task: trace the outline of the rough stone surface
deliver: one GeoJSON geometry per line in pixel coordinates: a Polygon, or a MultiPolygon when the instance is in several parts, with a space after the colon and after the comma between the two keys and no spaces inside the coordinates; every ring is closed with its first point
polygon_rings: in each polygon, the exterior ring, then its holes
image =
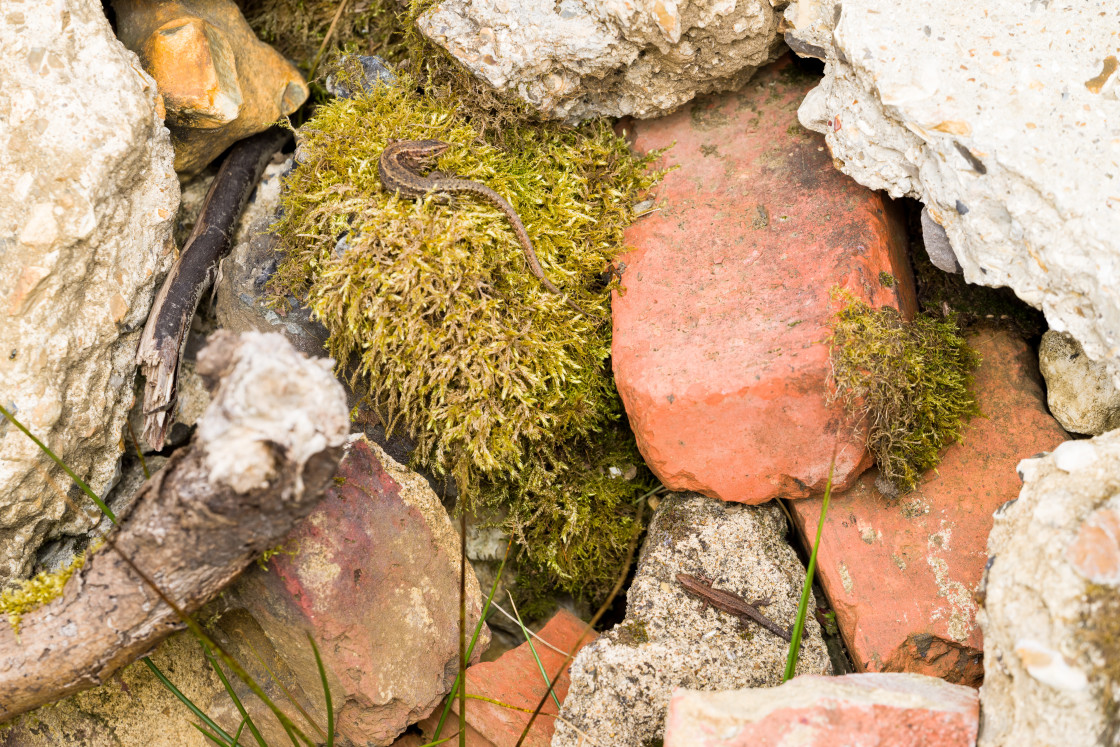
{"type": "Polygon", "coordinates": [[[623,257],[625,292],[613,297],[613,370],[629,419],[646,462],[666,486],[735,501],[761,503],[774,497],[799,498],[824,490],[834,441],[839,441],[834,485],[843,489],[871,464],[861,436],[846,425],[841,404],[828,405],[829,325],[835,307],[829,292],[836,284],[873,304],[913,309],[911,273],[905,259],[892,264],[891,251],[903,254],[905,243],[883,200],[833,169],[820,137],[799,128],[794,111],[812,80],[785,63],[773,66],[737,93],[696,101],[667,118],[634,124],[634,146],[644,152],[673,145],[661,162],[678,168],[666,175],[655,198],[658,211],[639,219],[626,233],[627,243],[638,248],[623,257]],[[894,275],[893,288],[883,285],[882,273],[894,275]]]}
{"type": "Polygon", "coordinates": [[[1011,287],[1025,301],[1044,311],[1051,328],[1074,334],[1092,360],[1106,359],[1113,381],[1120,385],[1120,174],[1120,114],[1117,31],[1120,26],[1120,5],[1004,0],[984,4],[983,12],[966,0],[931,3],[920,0],[843,0],[811,0],[797,0],[786,9],[787,39],[793,48],[827,60],[825,80],[807,96],[799,112],[802,125],[824,133],[839,168],[869,187],[920,199],[945,229],[968,282],[1011,287]]]}
{"type": "Polygon", "coordinates": [[[985,639],[985,680],[980,692],[984,721],[979,743],[982,747],[1010,745],[1114,745],[1120,740],[1120,722],[1116,717],[1117,695],[1120,691],[1120,673],[1117,669],[1117,641],[1120,636],[1120,430],[1090,439],[1065,442],[1047,456],[1022,461],[1018,467],[1024,483],[1018,499],[997,512],[988,547],[991,558],[984,591],[986,598],[978,617],[985,639]]]}
{"type": "Polygon", "coordinates": [[[215,314],[219,326],[238,332],[250,330],[273,331],[282,334],[298,350],[308,355],[321,356],[326,355],[327,330],[322,324],[311,319],[311,311],[293,297],[288,298],[288,308],[276,307],[267,285],[278,265],[280,257],[276,250],[276,236],[269,232],[270,225],[275,222],[280,205],[281,181],[293,164],[289,159],[282,163],[269,165],[239,226],[230,254],[223,259],[215,293],[215,314]]]}
{"type": "MultiPolygon", "coordinates": [[[[676,580],[678,572],[707,577],[718,587],[752,600],[769,596],[773,602],[761,610],[783,629],[794,622],[805,570],[785,540],[786,522],[779,507],[731,504],[695,494],[670,494],[659,506],[649,528],[634,581],[628,591],[626,619],[579,653],[572,667],[572,687],[560,713],[567,722],[558,722],[553,747],[584,744],[576,727],[598,744],[616,747],[637,747],[662,736],[667,703],[675,687],[717,690],[780,684],[789,644],[767,630],[716,610],[684,592],[676,580]]],[[[825,674],[831,667],[811,603],[797,673],[825,674]]]]}
{"type": "MultiPolygon", "coordinates": [[[[199,721],[155,676],[141,660],[123,669],[104,684],[28,713],[0,727],[0,744],[4,747],[212,747],[213,743],[205,739],[191,724],[199,721]]],[[[222,683],[206,661],[200,646],[190,634],[181,634],[165,640],[150,656],[153,661],[187,697],[232,735],[240,718],[222,683]]],[[[282,745],[287,739],[272,717],[259,718],[253,713],[269,744],[282,745]]],[[[245,699],[246,707],[252,707],[252,699],[245,699]]]]}
{"type": "MultiPolygon", "coordinates": [[[[319,645],[330,682],[338,732],[359,744],[388,745],[409,725],[427,716],[450,689],[457,672],[458,642],[459,540],[445,511],[424,480],[398,464],[376,446],[361,438],[352,443],[333,486],[317,509],[292,532],[282,552],[271,559],[267,572],[252,566],[230,592],[230,609],[246,611],[285,659],[301,692],[319,695],[319,675],[305,634],[310,633],[319,645]]],[[[467,566],[468,624],[472,629],[482,609],[478,582],[467,566]]],[[[488,643],[490,633],[485,628],[475,652],[476,660],[488,643]]]]}
{"type": "Polygon", "coordinates": [[[979,717],[978,697],[973,689],[914,674],[860,674],[837,677],[801,676],[777,687],[711,693],[688,690],[677,691],[670,703],[664,747],[756,747],[760,745],[796,744],[800,747],[834,747],[838,745],[890,745],[894,747],[971,747],[975,744],[979,717]]]}
{"type": "MultiPolygon", "coordinates": [[[[171,265],[170,234],[179,196],[168,135],[157,115],[155,83],[140,68],[134,55],[118,43],[97,0],[73,0],[63,3],[4,3],[0,28],[0,401],[101,495],[112,484],[121,447],[122,426],[133,399],[134,351],[160,275],[171,265]]],[[[29,439],[5,421],[0,424],[0,585],[29,573],[35,549],[48,538],[84,532],[98,520],[97,512],[73,512],[54,486],[66,490],[71,481],[29,439]]]]}
{"type": "Polygon", "coordinates": [[[781,54],[777,11],[765,0],[695,0],[678,3],[671,0],[566,0],[546,4],[532,0],[445,0],[420,16],[418,26],[424,35],[447,50],[472,73],[494,87],[511,91],[547,116],[572,121],[599,115],[651,117],[671,111],[698,94],[737,88],[758,69],[781,54]]]}
{"type": "MultiPolygon", "coordinates": [[[[974,619],[978,607],[973,598],[987,559],[986,545],[994,511],[1017,495],[1020,485],[1015,469],[1020,459],[1052,449],[1069,437],[1046,411],[1039,376],[1029,346],[1006,331],[984,331],[968,339],[983,360],[973,383],[983,417],[973,419],[966,428],[963,442],[949,446],[938,469],[926,474],[916,490],[894,501],[876,490],[877,469],[867,472],[850,491],[833,496],[821,538],[816,574],[836,612],[838,623],[857,671],[905,671],[937,676],[959,684],[978,686],[984,675],[981,664],[982,638],[974,619]]],[[[818,498],[792,503],[790,507],[801,536],[812,542],[818,526],[822,500],[818,498]]]]}
{"type": "MultiPolygon", "coordinates": [[[[544,677],[526,642],[495,660],[477,664],[466,670],[467,692],[530,711],[534,710],[546,691],[544,677]]],[[[515,745],[529,719],[529,713],[509,709],[484,701],[472,700],[467,709],[467,723],[482,745],[515,745]]],[[[586,629],[586,623],[565,610],[560,610],[539,632],[532,643],[550,681],[564,661],[566,653],[573,650],[586,629]]],[[[523,744],[527,747],[548,747],[552,739],[557,708],[550,698],[546,703],[523,744]]],[[[557,681],[554,691],[562,704],[570,687],[570,677],[567,668],[557,681]]],[[[432,738],[441,711],[437,710],[422,725],[425,736],[432,738]]],[[[457,719],[458,701],[452,704],[450,719],[457,719]]],[[[456,722],[448,721],[441,736],[449,736],[454,729],[447,728],[456,722]]],[[[595,639],[596,634],[591,632],[577,651],[595,639]]]]}
{"type": "Polygon", "coordinates": [[[1039,349],[1039,365],[1046,382],[1048,404],[1054,417],[1070,432],[1089,435],[1097,435],[1120,427],[1120,391],[1110,378],[1106,362],[1090,360],[1076,339],[1067,333],[1048,330],[1043,336],[1039,349]]]}
{"type": "Polygon", "coordinates": [[[294,112],[306,99],[310,90],[297,69],[274,49],[257,38],[233,0],[112,0],[118,35],[123,43],[139,55],[142,65],[157,81],[175,148],[175,169],[190,174],[200,171],[234,142],[267,129],[273,122],[294,112]]]}

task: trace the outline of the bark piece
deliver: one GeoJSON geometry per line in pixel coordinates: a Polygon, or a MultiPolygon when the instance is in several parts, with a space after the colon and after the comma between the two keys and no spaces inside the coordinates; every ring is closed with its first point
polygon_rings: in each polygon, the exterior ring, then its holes
{"type": "Polygon", "coordinates": [[[145,327],[137,354],[137,360],[146,378],[144,401],[145,423],[143,437],[155,450],[160,450],[171,423],[170,416],[175,402],[178,365],[188,329],[202,294],[213,283],[220,259],[228,252],[236,222],[270,158],[290,138],[290,133],[275,127],[240,143],[231,150],[206,196],[200,216],[182,252],[160,289],[145,327]]]}
{"type": "MultiPolygon", "coordinates": [[[[199,357],[199,372],[216,383],[213,398],[189,448],[176,453],[162,471],[146,483],[134,508],[116,531],[115,545],[156,582],[164,593],[189,613],[210,599],[262,551],[277,544],[318,500],[337,467],[349,429],[343,388],[332,376],[328,359],[310,360],[298,354],[280,335],[248,333],[239,338],[220,330],[199,357]]],[[[116,553],[107,549],[96,554],[68,582],[61,597],[24,616],[20,633],[0,625],[0,722],[62,696],[99,684],[116,670],[145,653],[182,624],[176,616],[116,553]]]]}

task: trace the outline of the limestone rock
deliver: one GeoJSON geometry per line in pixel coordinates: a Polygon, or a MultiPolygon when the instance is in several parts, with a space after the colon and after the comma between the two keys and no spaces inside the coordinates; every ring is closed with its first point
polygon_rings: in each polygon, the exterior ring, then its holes
{"type": "Polygon", "coordinates": [[[918,0],[838,0],[796,0],[784,11],[791,47],[827,60],[825,79],[806,98],[800,110],[801,124],[824,134],[838,167],[868,187],[921,199],[946,232],[969,283],[1011,287],[1026,302],[1044,311],[1052,329],[1072,333],[1092,360],[1105,360],[1113,381],[1120,386],[1120,190],[1120,101],[1118,97],[1116,30],[1120,25],[1120,6],[1000,0],[979,6],[962,0],[933,3],[918,0]]]}
{"type": "Polygon", "coordinates": [[[738,88],[758,69],[781,54],[776,12],[767,0],[695,0],[678,3],[671,0],[566,0],[543,3],[532,0],[445,0],[419,16],[418,26],[424,35],[447,50],[472,73],[496,88],[511,91],[550,118],[576,121],[597,115],[651,117],[671,111],[698,94],[738,88]]]}
{"type": "Polygon", "coordinates": [[[1054,417],[1070,432],[1091,435],[1097,435],[1120,427],[1120,392],[1111,380],[1106,362],[1090,360],[1074,336],[1049,329],[1043,336],[1039,351],[1039,364],[1047,386],[1047,401],[1054,417]]]}
{"type": "MultiPolygon", "coordinates": [[[[134,351],[159,278],[171,264],[171,229],[180,194],[167,133],[156,113],[156,85],[114,36],[98,1],[72,0],[62,3],[5,3],[0,12],[0,199],[0,401],[96,491],[102,495],[114,481],[125,417],[133,399],[134,351]]],[[[48,537],[84,532],[101,518],[97,509],[75,514],[59,493],[72,483],[29,439],[5,421],[0,424],[0,583],[28,574],[36,548],[48,537]]]]}
{"type": "MultiPolygon", "coordinates": [[[[580,745],[582,731],[598,744],[616,747],[636,747],[661,737],[669,698],[675,687],[715,690],[778,685],[784,670],[788,644],[765,629],[716,610],[684,592],[676,580],[676,573],[707,576],[718,587],[751,599],[770,596],[772,603],[761,610],[783,629],[794,622],[805,571],[785,539],[785,517],[777,507],[732,504],[694,494],[671,494],[661,503],[651,522],[634,581],[627,592],[627,618],[579,653],[572,667],[572,684],[552,744],[557,747],[580,745]]],[[[830,672],[830,662],[811,606],[805,628],[798,673],[822,674],[830,672]]]]}
{"type": "Polygon", "coordinates": [[[267,129],[274,121],[295,111],[307,99],[309,88],[296,68],[254,34],[233,0],[113,0],[119,39],[138,54],[145,70],[155,78],[162,96],[175,150],[175,170],[189,174],[200,171],[234,142],[267,129]]]}
{"type": "Polygon", "coordinates": [[[800,747],[833,747],[837,745],[876,744],[898,747],[973,747],[979,723],[979,703],[974,689],[915,674],[862,674],[837,677],[804,676],[775,687],[712,693],[681,689],[671,699],[664,747],[749,747],[795,743],[800,747]]]}
{"type": "MultiPolygon", "coordinates": [[[[199,722],[197,717],[162,685],[145,663],[137,660],[99,687],[84,691],[24,715],[0,727],[0,743],[6,747],[212,747],[213,743],[208,741],[190,724],[199,722]]],[[[153,661],[181,691],[231,735],[236,731],[240,716],[218,677],[212,670],[196,640],[186,632],[167,639],[150,655],[153,661]]],[[[244,701],[269,744],[283,745],[288,739],[273,717],[260,714],[251,697],[244,701]]],[[[267,687],[268,680],[266,676],[257,680],[267,687]]]]}
{"type": "MultiPolygon", "coordinates": [[[[392,460],[375,445],[361,438],[352,442],[332,487],[317,508],[289,536],[288,543],[270,560],[267,572],[252,566],[229,593],[228,610],[250,617],[291,671],[290,690],[297,688],[315,702],[320,696],[319,674],[306,636],[309,632],[319,645],[331,686],[338,732],[358,744],[388,745],[409,725],[429,715],[450,689],[457,672],[459,607],[459,540],[447,514],[425,481],[392,460]]],[[[478,583],[468,566],[467,591],[467,623],[472,631],[483,606],[478,583]]],[[[474,652],[476,661],[488,644],[489,633],[485,627],[474,652]]]]}
{"type": "MultiPolygon", "coordinates": [[[[816,575],[830,600],[857,671],[916,672],[975,687],[984,678],[981,663],[983,640],[975,621],[977,605],[973,598],[987,559],[986,545],[994,511],[1018,494],[1020,482],[1014,470],[1021,459],[1059,446],[1068,436],[1045,409],[1039,377],[1027,345],[1007,331],[982,331],[967,340],[983,359],[973,385],[983,417],[974,418],[965,428],[963,441],[946,449],[938,469],[927,473],[914,491],[892,501],[876,490],[877,470],[867,472],[852,489],[833,497],[821,538],[816,575]]],[[[822,500],[815,498],[791,503],[790,508],[802,538],[814,542],[822,500]]]]}
{"type": "Polygon", "coordinates": [[[985,680],[980,692],[984,721],[978,744],[982,747],[1010,745],[1100,745],[1117,743],[1116,697],[1120,689],[1120,674],[1116,671],[1118,628],[1120,621],[1120,429],[1088,440],[1067,441],[1047,456],[1022,461],[1018,468],[1024,483],[1018,499],[998,510],[988,544],[990,558],[979,621],[985,638],[985,680]]]}
{"type": "Polygon", "coordinates": [[[649,466],[667,487],[757,504],[775,497],[802,498],[825,489],[833,443],[839,440],[834,483],[838,490],[850,485],[871,462],[860,434],[846,424],[842,405],[828,402],[829,351],[826,344],[835,307],[829,290],[838,284],[874,306],[890,305],[914,313],[913,286],[902,233],[883,200],[833,169],[820,137],[797,126],[795,111],[811,80],[778,63],[736,93],[694,101],[675,114],[653,121],[634,123],[634,148],[643,152],[672,145],[661,165],[678,167],[666,175],[656,194],[657,211],[641,218],[627,230],[626,239],[636,250],[622,257],[624,291],[613,298],[612,370],[638,444],[649,466]]]}

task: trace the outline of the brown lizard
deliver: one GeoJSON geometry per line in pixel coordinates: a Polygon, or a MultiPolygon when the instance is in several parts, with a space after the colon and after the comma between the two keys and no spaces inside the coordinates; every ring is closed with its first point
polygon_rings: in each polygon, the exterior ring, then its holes
{"type": "MultiPolygon", "coordinates": [[[[451,194],[456,193],[465,193],[479,196],[494,205],[506,215],[520,243],[531,272],[552,294],[561,295],[559,289],[546,277],[530,241],[526,228],[514,208],[494,190],[478,182],[437,173],[425,176],[417,173],[434,165],[436,159],[450,147],[447,143],[432,139],[420,140],[390,140],[380,156],[378,165],[380,178],[384,189],[398,192],[406,198],[420,198],[431,192],[451,194]]],[[[568,304],[578,311],[582,311],[569,299],[568,304]]],[[[443,196],[439,201],[446,202],[450,198],[443,196]]]]}
{"type": "Polygon", "coordinates": [[[767,599],[748,602],[741,597],[731,592],[713,588],[711,581],[679,572],[676,578],[685,591],[699,598],[711,606],[738,617],[743,621],[752,620],[788,643],[791,639],[790,630],[784,630],[758,610],[757,607],[769,604],[771,600],[767,599]]]}

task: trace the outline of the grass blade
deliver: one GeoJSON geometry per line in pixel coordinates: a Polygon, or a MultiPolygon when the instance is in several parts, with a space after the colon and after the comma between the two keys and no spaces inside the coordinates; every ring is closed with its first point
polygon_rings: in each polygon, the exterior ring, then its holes
{"type": "Polygon", "coordinates": [[[333,747],[334,741],[334,718],[332,701],[329,684],[319,650],[309,632],[308,639],[311,644],[318,669],[323,688],[327,717],[327,726],[326,747],[333,747]]]}
{"type": "MultiPolygon", "coordinates": [[[[522,620],[516,607],[512,595],[507,591],[515,618],[521,629],[532,654],[544,679],[547,688],[549,684],[549,678],[533,644],[532,639],[522,620]]],[[[561,705],[555,693],[550,689],[550,693],[559,713],[561,705]]]]}
{"type": "Polygon", "coordinates": [[[234,735],[233,747],[239,747],[239,740],[242,733],[246,724],[247,723],[243,720],[234,735]]]}
{"type": "Polygon", "coordinates": [[[455,738],[458,734],[457,732],[447,737],[439,738],[434,741],[421,745],[421,747],[435,747],[438,745],[443,744],[455,738]]]}
{"type": "Polygon", "coordinates": [[[460,604],[459,627],[459,676],[458,674],[460,700],[459,713],[459,747],[466,747],[466,691],[465,674],[467,658],[466,647],[466,546],[467,524],[465,505],[460,505],[460,512],[461,556],[460,561],[460,604]]]}
{"type": "Polygon", "coordinates": [[[830,464],[828,477],[822,503],[815,540],[812,548],[804,582],[796,620],[791,636],[785,669],[782,682],[786,682],[794,677],[798,661],[801,641],[808,608],[808,604],[812,591],[812,585],[816,565],[817,555],[821,540],[821,536],[830,500],[835,459],[835,453],[830,464]]]}
{"type": "Polygon", "coordinates": [[[198,724],[190,721],[190,725],[195,728],[205,737],[221,747],[231,747],[234,743],[222,741],[222,740],[211,733],[198,724]]]}
{"type": "Polygon", "coordinates": [[[283,694],[285,698],[302,716],[309,725],[326,739],[326,733],[323,728],[313,721],[310,715],[268,665],[258,650],[253,646],[251,641],[246,638],[244,642],[251,652],[258,663],[265,671],[268,675],[270,679],[279,689],[283,694]]]}
{"type": "Polygon", "coordinates": [[[0,404],[0,413],[28,437],[68,475],[113,523],[117,523],[116,517],[112,510],[100,499],[84,481],[80,478],[57,456],[42,442],[36,437],[17,419],[0,404]]]}
{"type": "Polygon", "coordinates": [[[151,660],[146,656],[141,659],[168,690],[212,730],[226,740],[225,745],[233,742],[229,734],[222,729],[199,708],[168,679],[151,660]]]}
{"type": "Polygon", "coordinates": [[[242,728],[247,724],[259,747],[269,747],[266,743],[252,719],[249,715],[209,648],[204,643],[202,645],[206,658],[215,671],[242,718],[242,728]]]}
{"type": "MultiPolygon", "coordinates": [[[[510,537],[505,553],[497,571],[491,590],[482,611],[466,653],[467,659],[471,656],[499,584],[504,568],[509,556],[513,541],[510,537]]],[[[436,741],[430,744],[438,744],[444,740],[440,740],[441,732],[453,701],[457,695],[461,677],[458,674],[447,698],[433,737],[436,741]]]]}

